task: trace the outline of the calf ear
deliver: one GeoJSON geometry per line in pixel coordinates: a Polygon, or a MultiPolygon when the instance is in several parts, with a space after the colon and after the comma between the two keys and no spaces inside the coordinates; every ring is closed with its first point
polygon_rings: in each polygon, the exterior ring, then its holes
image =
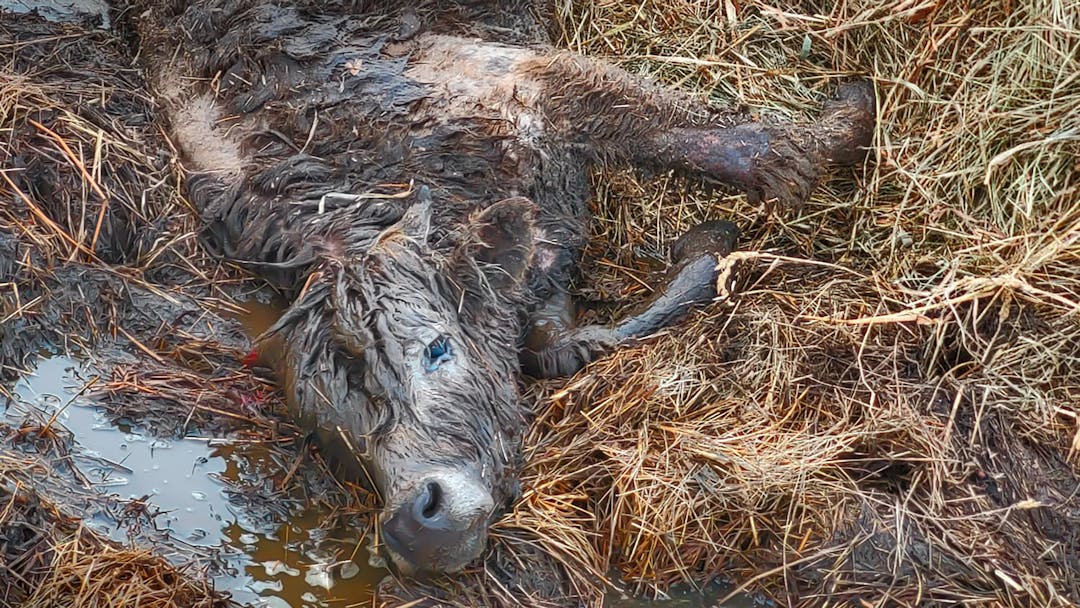
{"type": "Polygon", "coordinates": [[[511,289],[524,281],[533,258],[536,236],[537,206],[530,200],[522,196],[503,200],[472,214],[465,228],[457,263],[467,262],[479,268],[488,287],[499,291],[511,289]]]}
{"type": "Polygon", "coordinates": [[[330,289],[329,297],[332,311],[330,329],[332,338],[346,353],[355,358],[361,357],[364,350],[371,342],[371,336],[363,321],[364,312],[361,307],[363,300],[359,295],[357,285],[352,280],[350,269],[340,268],[337,273],[336,279],[330,289]]]}

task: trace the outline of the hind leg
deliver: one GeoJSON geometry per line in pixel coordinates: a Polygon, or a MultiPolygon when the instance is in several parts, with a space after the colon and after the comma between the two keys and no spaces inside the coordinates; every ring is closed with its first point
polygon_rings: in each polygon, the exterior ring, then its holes
{"type": "Polygon", "coordinates": [[[797,204],[806,200],[816,185],[818,177],[827,167],[858,163],[864,156],[873,134],[875,119],[874,91],[870,82],[858,81],[843,84],[825,105],[819,119],[812,124],[746,122],[728,127],[675,127],[656,134],[649,142],[650,146],[643,155],[647,162],[684,170],[743,189],[755,200],[776,198],[783,203],[797,204]]]}
{"type": "Polygon", "coordinates": [[[667,271],[663,287],[637,311],[614,326],[598,325],[573,326],[572,299],[564,293],[551,299],[534,314],[531,330],[527,337],[520,356],[523,371],[535,377],[546,378],[572,375],[592,361],[617,347],[648,336],[681,319],[693,308],[710,302],[717,296],[718,260],[733,251],[739,233],[735,225],[725,221],[711,221],[694,227],[675,242],[671,249],[672,264],[667,271]]]}
{"type": "Polygon", "coordinates": [[[675,169],[742,189],[755,199],[774,199],[795,204],[805,200],[816,185],[819,176],[828,166],[859,163],[871,142],[876,120],[873,84],[864,80],[841,85],[815,122],[808,124],[756,121],[742,113],[704,105],[689,97],[633,76],[616,67],[566,52],[540,58],[527,71],[545,93],[538,102],[549,124],[562,140],[567,140],[592,157],[605,162],[618,162],[653,168],[675,169]]]}

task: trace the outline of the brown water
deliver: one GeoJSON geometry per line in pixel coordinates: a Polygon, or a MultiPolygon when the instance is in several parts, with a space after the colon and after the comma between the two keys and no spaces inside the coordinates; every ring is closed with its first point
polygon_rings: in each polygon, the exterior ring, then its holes
{"type": "MultiPolygon", "coordinates": [[[[43,360],[32,375],[22,378],[14,388],[14,402],[4,414],[8,423],[16,426],[29,416],[48,419],[56,414],[56,423],[73,433],[77,445],[73,459],[94,490],[128,500],[149,496],[148,502],[162,511],[153,521],[174,542],[197,551],[215,552],[232,572],[213,576],[216,588],[230,591],[238,601],[272,608],[370,605],[374,584],[387,573],[366,565],[367,551],[358,540],[361,531],[353,529],[322,531],[322,525],[330,513],[309,505],[289,511],[286,521],[267,519],[265,510],[252,511],[230,500],[229,483],[249,482],[254,478],[270,479],[284,474],[279,465],[270,462],[264,449],[223,438],[187,437],[167,440],[155,438],[137,426],[114,426],[94,404],[76,395],[87,382],[79,365],[67,357],[54,357],[43,360]]],[[[86,521],[88,526],[120,543],[129,542],[128,532],[113,521],[97,518],[86,521]]]]}

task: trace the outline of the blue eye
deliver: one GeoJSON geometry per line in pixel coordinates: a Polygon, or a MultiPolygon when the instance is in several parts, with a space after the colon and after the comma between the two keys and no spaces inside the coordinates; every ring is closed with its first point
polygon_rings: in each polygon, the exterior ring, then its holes
{"type": "Polygon", "coordinates": [[[448,337],[440,335],[440,336],[427,345],[424,352],[424,361],[426,371],[431,372],[436,370],[443,363],[451,359],[453,355],[452,348],[448,337]]]}

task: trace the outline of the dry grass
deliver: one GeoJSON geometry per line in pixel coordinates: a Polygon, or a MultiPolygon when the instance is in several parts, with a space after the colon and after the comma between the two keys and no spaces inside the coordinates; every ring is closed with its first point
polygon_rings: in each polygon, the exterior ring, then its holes
{"type": "Polygon", "coordinates": [[[805,120],[840,76],[870,75],[878,87],[881,120],[866,168],[834,176],[805,208],[767,215],[740,197],[709,193],[670,177],[643,182],[629,173],[598,174],[597,223],[585,295],[621,303],[599,314],[613,315],[645,294],[635,253],[655,250],[697,221],[733,217],[747,230],[740,262],[736,296],[648,343],[598,362],[565,385],[546,390],[529,442],[529,495],[504,526],[529,528],[587,589],[591,574],[614,570],[641,591],[724,573],[791,603],[813,605],[858,599],[869,605],[928,602],[1053,606],[1080,603],[1080,459],[1080,49],[1080,3],[1049,0],[1022,2],[805,2],[649,0],[641,2],[560,2],[566,45],[710,98],[805,120]]]}

